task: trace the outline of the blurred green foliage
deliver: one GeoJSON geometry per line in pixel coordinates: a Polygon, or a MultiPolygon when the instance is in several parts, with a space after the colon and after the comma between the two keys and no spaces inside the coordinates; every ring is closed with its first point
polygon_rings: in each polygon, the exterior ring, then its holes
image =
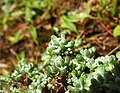
{"type": "Polygon", "coordinates": [[[35,20],[40,17],[43,17],[41,16],[45,14],[44,13],[50,10],[53,6],[53,1],[55,0],[1,0],[0,2],[2,5],[0,7],[1,7],[1,11],[2,13],[0,17],[0,24],[1,22],[0,29],[1,29],[0,31],[0,35],[4,36],[4,32],[7,33],[8,33],[7,39],[13,44],[17,43],[21,40],[26,36],[24,33],[29,34],[31,34],[33,38],[37,39],[37,31],[35,25],[35,20]],[[27,33],[24,31],[29,30],[30,32],[31,33],[27,32],[27,33]],[[23,25],[23,26],[20,25],[24,24],[23,25]],[[27,25],[24,25],[25,24],[27,25]]]}
{"type": "MultiPolygon", "coordinates": [[[[80,9],[67,10],[65,7],[61,5],[61,9],[60,11],[60,6],[58,6],[58,10],[56,5],[58,2],[58,5],[64,3],[66,3],[66,1],[62,0],[58,1],[60,0],[2,0],[0,1],[1,5],[0,8],[1,6],[0,27],[0,37],[1,35],[3,36],[5,35],[4,32],[9,34],[7,39],[13,44],[17,43],[18,42],[26,37],[27,36],[22,34],[24,33],[27,34],[31,35],[34,39],[37,39],[38,35],[37,35],[39,27],[44,27],[44,22],[40,21],[44,19],[45,19],[49,21],[50,20],[54,21],[56,24],[60,24],[56,26],[53,25],[55,24],[50,23],[52,27],[51,30],[55,28],[58,28],[58,30],[68,30],[72,32],[79,33],[77,32],[83,30],[83,28],[81,28],[76,24],[80,24],[80,26],[84,26],[84,22],[89,19],[90,20],[92,19],[93,21],[98,20],[106,20],[102,22],[110,26],[111,29],[112,27],[112,32],[114,36],[119,36],[120,32],[113,29],[115,26],[119,25],[118,19],[120,18],[119,15],[120,15],[119,10],[120,12],[119,3],[120,3],[119,0],[98,0],[98,1],[94,7],[89,1],[87,2],[81,2],[81,6],[80,9]],[[57,10],[60,14],[57,15],[56,12],[57,10]],[[110,21],[113,20],[114,20],[114,22],[110,21]],[[26,32],[26,30],[28,30],[27,33],[26,32]],[[52,19],[55,18],[54,20],[52,19]]],[[[84,28],[85,29],[89,28],[89,26],[84,28]]],[[[70,7],[69,5],[68,9],[70,7]]],[[[68,1],[71,2],[73,1],[68,1]]]]}

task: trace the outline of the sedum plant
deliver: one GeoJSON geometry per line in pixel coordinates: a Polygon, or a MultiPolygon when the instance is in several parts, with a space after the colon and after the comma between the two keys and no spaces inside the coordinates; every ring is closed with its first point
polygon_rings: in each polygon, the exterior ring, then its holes
{"type": "Polygon", "coordinates": [[[42,62],[40,62],[37,66],[33,63],[28,63],[25,59],[21,59],[18,64],[18,65],[10,77],[5,77],[1,76],[0,79],[0,91],[1,93],[5,91],[12,93],[119,93],[120,91],[120,75],[119,70],[120,72],[120,66],[117,62],[117,59],[119,59],[119,52],[115,57],[114,55],[102,57],[95,58],[94,55],[96,49],[94,47],[87,49],[83,49],[80,47],[81,43],[82,43],[81,38],[77,38],[75,41],[71,40],[72,41],[66,41],[65,36],[65,34],[61,34],[61,37],[51,36],[51,40],[48,47],[47,47],[46,51],[42,57],[42,62]],[[7,88],[2,85],[6,84],[7,88]]]}

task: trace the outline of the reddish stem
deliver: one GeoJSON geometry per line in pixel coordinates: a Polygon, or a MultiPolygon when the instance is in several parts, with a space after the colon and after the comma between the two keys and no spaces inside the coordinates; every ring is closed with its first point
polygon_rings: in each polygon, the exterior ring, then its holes
{"type": "Polygon", "coordinates": [[[96,21],[106,30],[104,31],[108,31],[106,32],[111,35],[112,36],[113,36],[112,32],[105,26],[103,22],[99,21],[96,21]]]}
{"type": "Polygon", "coordinates": [[[24,82],[27,87],[28,83],[28,76],[26,74],[24,81],[24,82]]]}

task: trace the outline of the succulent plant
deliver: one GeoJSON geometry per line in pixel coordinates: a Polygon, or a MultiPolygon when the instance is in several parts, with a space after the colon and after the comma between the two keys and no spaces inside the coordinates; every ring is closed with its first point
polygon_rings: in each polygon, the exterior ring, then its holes
{"type": "MultiPolygon", "coordinates": [[[[0,76],[0,81],[5,82],[9,87],[9,91],[12,93],[49,93],[43,91],[49,91],[52,93],[56,93],[60,91],[67,93],[115,93],[115,92],[119,93],[120,91],[120,72],[119,74],[120,68],[120,64],[117,63],[117,59],[119,59],[119,55],[117,52],[117,58],[113,55],[107,56],[103,56],[96,58],[94,56],[96,48],[94,47],[87,49],[83,49],[80,47],[81,43],[81,38],[78,38],[74,41],[72,40],[68,42],[65,38],[65,34],[61,34],[61,37],[56,37],[55,35],[51,36],[51,40],[48,47],[47,47],[46,51],[42,57],[42,62],[40,62],[37,67],[34,63],[29,63],[24,59],[20,60],[17,67],[16,68],[9,78],[0,76]],[[27,88],[25,90],[24,86],[25,87],[27,88]]],[[[0,83],[0,87],[1,93],[5,89],[2,87],[3,83],[0,83]]]]}

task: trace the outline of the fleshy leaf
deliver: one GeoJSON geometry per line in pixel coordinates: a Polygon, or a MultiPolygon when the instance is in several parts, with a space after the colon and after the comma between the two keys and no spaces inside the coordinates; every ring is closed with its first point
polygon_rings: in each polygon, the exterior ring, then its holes
{"type": "Polygon", "coordinates": [[[118,59],[119,61],[120,59],[120,52],[119,50],[116,54],[116,56],[118,59]]]}
{"type": "Polygon", "coordinates": [[[77,30],[75,24],[70,21],[69,20],[66,16],[62,16],[60,20],[61,22],[61,27],[63,28],[67,28],[71,30],[72,31],[77,32],[77,30]]]}
{"type": "Polygon", "coordinates": [[[113,31],[113,34],[115,37],[120,36],[120,25],[117,25],[113,31]]]}
{"type": "Polygon", "coordinates": [[[30,27],[29,25],[30,32],[33,38],[37,39],[37,32],[35,28],[34,26],[33,28],[32,24],[30,27]]]}

